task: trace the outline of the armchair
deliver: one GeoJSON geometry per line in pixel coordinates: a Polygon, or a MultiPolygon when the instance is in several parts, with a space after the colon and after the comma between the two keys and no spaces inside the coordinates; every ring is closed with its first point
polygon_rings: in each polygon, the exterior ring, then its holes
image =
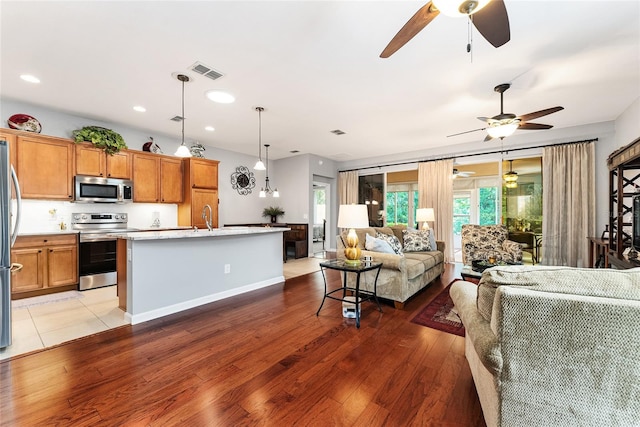
{"type": "Polygon", "coordinates": [[[508,240],[508,231],[506,226],[498,224],[485,226],[470,224],[462,225],[461,236],[463,263],[470,266],[473,260],[486,260],[492,255],[495,259],[514,263],[522,261],[522,248],[519,243],[508,240]]]}

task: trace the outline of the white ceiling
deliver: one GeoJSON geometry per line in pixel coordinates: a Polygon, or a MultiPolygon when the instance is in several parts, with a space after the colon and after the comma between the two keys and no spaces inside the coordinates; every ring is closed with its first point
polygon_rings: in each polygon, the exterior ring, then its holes
{"type": "MultiPolygon", "coordinates": [[[[197,140],[207,145],[248,154],[257,154],[258,118],[255,106],[264,106],[262,142],[271,144],[270,158],[288,157],[290,149],[341,160],[388,155],[484,139],[483,131],[451,138],[445,135],[483,127],[477,116],[492,116],[500,113],[499,95],[492,90],[498,83],[511,82],[513,87],[505,93],[505,111],[519,115],[559,105],[566,110],[535,120],[559,128],[613,120],[640,96],[640,1],[505,1],[511,26],[511,41],[497,50],[473,31],[473,62],[466,52],[467,21],[441,15],[389,59],[378,58],[382,49],[425,1],[113,1],[24,2],[2,0],[1,5],[1,96],[105,121],[110,121],[180,138],[180,124],[168,119],[180,114],[181,83],[171,76],[175,72],[186,73],[194,79],[185,86],[186,141],[197,140]],[[208,89],[223,89],[237,96],[235,104],[214,104],[203,96],[208,89]],[[188,70],[197,60],[225,74],[215,82],[188,70]],[[24,72],[38,76],[42,82],[36,86],[18,79],[24,72]],[[133,112],[133,105],[145,105],[147,113],[133,112]],[[336,128],[347,133],[339,137],[329,132],[336,128]],[[203,130],[207,124],[217,128],[213,133],[203,130]]],[[[2,112],[2,123],[15,112],[2,112]]]]}

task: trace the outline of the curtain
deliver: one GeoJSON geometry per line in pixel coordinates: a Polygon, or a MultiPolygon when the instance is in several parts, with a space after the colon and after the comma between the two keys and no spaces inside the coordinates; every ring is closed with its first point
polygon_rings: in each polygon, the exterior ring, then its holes
{"type": "Polygon", "coordinates": [[[453,239],[453,180],[452,176],[453,164],[453,159],[428,162],[419,163],[418,168],[418,194],[419,208],[433,208],[435,220],[433,227],[436,239],[445,242],[444,262],[454,262],[453,239]]]}
{"type": "Polygon", "coordinates": [[[340,172],[338,179],[339,203],[340,205],[347,204],[358,204],[358,171],[348,171],[346,172],[340,172]]]}
{"type": "Polygon", "coordinates": [[[542,264],[578,267],[588,267],[588,236],[595,236],[595,165],[594,144],[591,142],[543,148],[543,219],[542,264]]]}

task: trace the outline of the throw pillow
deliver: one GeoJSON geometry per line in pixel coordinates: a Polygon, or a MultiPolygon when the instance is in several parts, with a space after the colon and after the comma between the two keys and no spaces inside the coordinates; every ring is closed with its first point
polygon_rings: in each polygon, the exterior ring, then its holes
{"type": "Polygon", "coordinates": [[[366,233],[365,249],[370,251],[395,254],[395,252],[388,242],[384,240],[375,238],[366,233]]]}
{"type": "Polygon", "coordinates": [[[378,231],[376,231],[376,238],[381,239],[385,241],[390,244],[395,253],[399,255],[403,255],[402,245],[401,244],[398,238],[394,235],[390,235],[382,233],[378,231]]]}
{"type": "Polygon", "coordinates": [[[403,230],[403,234],[404,246],[403,250],[406,252],[429,251],[433,250],[431,244],[430,235],[432,230],[403,230]]]}

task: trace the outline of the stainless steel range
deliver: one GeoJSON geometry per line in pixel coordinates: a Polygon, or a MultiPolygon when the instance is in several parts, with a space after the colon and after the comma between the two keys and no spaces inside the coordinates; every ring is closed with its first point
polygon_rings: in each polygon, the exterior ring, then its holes
{"type": "Polygon", "coordinates": [[[113,285],[117,284],[116,263],[116,239],[107,235],[112,232],[133,231],[127,227],[127,213],[73,213],[72,218],[72,228],[79,231],[79,271],[80,275],[79,290],[84,290],[113,285]]]}

